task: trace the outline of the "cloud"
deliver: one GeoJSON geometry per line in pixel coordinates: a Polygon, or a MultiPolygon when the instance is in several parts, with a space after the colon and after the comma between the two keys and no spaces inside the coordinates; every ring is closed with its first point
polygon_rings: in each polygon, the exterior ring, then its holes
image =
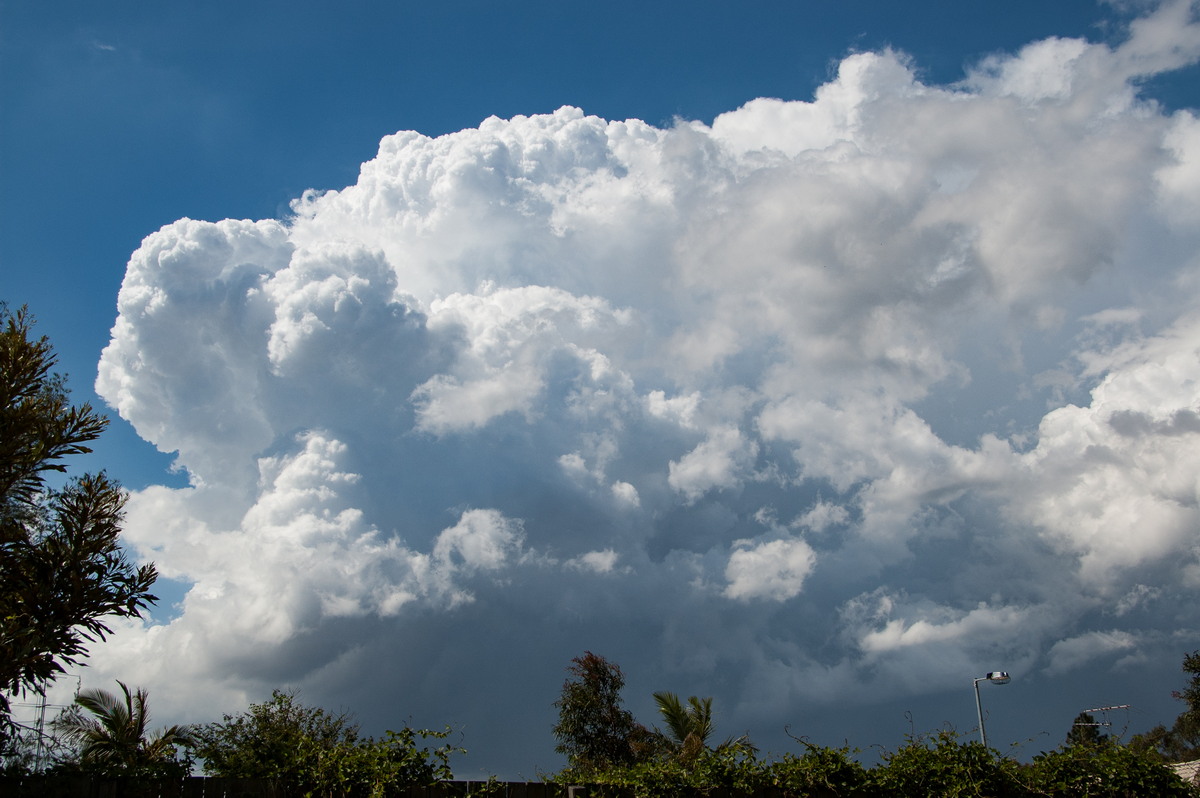
{"type": "Polygon", "coordinates": [[[1199,37],[1187,3],[1166,3],[1137,24],[1120,46],[1052,38],[982,62],[959,85],[928,85],[902,53],[852,54],[810,103],[757,99],[706,124],[602,120],[570,107],[432,138],[410,131],[387,136],[351,187],[301,197],[286,221],[178,221],[147,237],[128,264],[111,341],[101,359],[97,391],[148,440],[175,455],[191,486],[140,490],[131,498],[126,540],[188,590],[177,617],[157,625],[125,625],[94,657],[94,672],[173,689],[162,711],[201,720],[289,683],[340,707],[355,700],[369,725],[407,717],[466,725],[479,770],[550,767],[552,703],[568,660],[589,648],[619,661],[646,712],[651,690],[713,694],[732,726],[770,741],[794,709],[937,696],[997,666],[1046,685],[1137,641],[1174,662],[1178,639],[1195,646],[1200,410],[1199,138],[1194,117],[1140,100],[1135,80],[1197,60],[1199,37]]]}
{"type": "Polygon", "coordinates": [[[582,570],[589,570],[598,573],[608,573],[613,570],[619,558],[616,552],[610,548],[600,551],[588,552],[567,562],[566,565],[582,570]]]}
{"type": "Polygon", "coordinates": [[[1072,671],[1085,666],[1106,655],[1117,652],[1129,651],[1137,645],[1136,636],[1124,631],[1095,631],[1076,637],[1059,641],[1050,650],[1050,663],[1046,672],[1055,673],[1072,671]]]}
{"type": "Polygon", "coordinates": [[[754,446],[746,442],[737,428],[725,428],[715,430],[709,434],[706,440],[679,460],[668,464],[668,482],[671,487],[693,500],[711,489],[735,486],[739,481],[746,462],[754,456],[754,446]]]}
{"type": "Polygon", "coordinates": [[[801,540],[775,540],[750,548],[739,548],[732,552],[725,570],[725,576],[729,583],[724,591],[724,595],[738,599],[760,598],[781,601],[793,598],[801,592],[805,578],[815,563],[816,557],[811,547],[801,540]]]}

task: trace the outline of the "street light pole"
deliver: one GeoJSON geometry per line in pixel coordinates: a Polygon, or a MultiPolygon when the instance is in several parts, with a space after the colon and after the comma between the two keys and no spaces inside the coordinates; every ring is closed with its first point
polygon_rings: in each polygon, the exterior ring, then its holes
{"type": "Polygon", "coordinates": [[[998,684],[1005,684],[1009,682],[1010,678],[1007,672],[1001,671],[988,672],[984,677],[973,679],[973,685],[975,694],[981,740],[983,746],[987,748],[987,741],[979,689],[979,683],[982,681],[988,681],[998,684]]]}

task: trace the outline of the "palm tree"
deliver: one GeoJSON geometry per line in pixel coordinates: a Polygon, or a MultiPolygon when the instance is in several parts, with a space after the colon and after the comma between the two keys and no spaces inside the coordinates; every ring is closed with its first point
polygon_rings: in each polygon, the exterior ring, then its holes
{"type": "Polygon", "coordinates": [[[107,691],[98,689],[83,691],[76,696],[75,705],[95,717],[87,718],[77,710],[65,712],[53,722],[54,728],[79,747],[80,764],[118,773],[162,773],[176,763],[176,746],[188,747],[196,743],[192,727],[175,725],[160,730],[148,738],[149,714],[147,708],[148,691],[140,688],[133,694],[124,683],[118,680],[124,699],[107,691]]]}
{"type": "Polygon", "coordinates": [[[668,731],[664,736],[668,745],[681,759],[688,760],[692,759],[707,747],[707,742],[713,731],[712,710],[712,697],[701,699],[695,696],[689,697],[686,708],[676,694],[664,691],[654,693],[653,695],[668,731]]]}
{"type": "MultiPolygon", "coordinates": [[[[664,691],[653,694],[668,731],[665,735],[658,728],[654,730],[662,749],[685,763],[692,762],[704,751],[709,749],[708,742],[714,729],[711,697],[701,699],[695,696],[688,697],[686,707],[674,693],[664,691]]],[[[711,749],[719,752],[734,748],[747,752],[756,751],[748,736],[744,735],[737,738],[729,737],[711,749]]]]}

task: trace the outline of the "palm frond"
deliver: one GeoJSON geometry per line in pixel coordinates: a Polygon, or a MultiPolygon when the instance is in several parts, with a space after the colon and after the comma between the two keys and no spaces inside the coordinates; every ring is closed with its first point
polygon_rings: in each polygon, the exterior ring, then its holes
{"type": "Polygon", "coordinates": [[[118,680],[122,695],[118,696],[105,690],[91,689],[80,692],[75,701],[77,709],[62,715],[54,721],[55,728],[79,748],[80,760],[85,763],[135,768],[146,764],[174,760],[176,746],[190,746],[196,742],[194,727],[174,725],[163,729],[148,740],[148,692],[140,688],[133,692],[125,683],[118,680]],[[85,717],[78,709],[87,710],[93,717],[85,717]]]}
{"type": "Polygon", "coordinates": [[[676,746],[682,746],[691,731],[691,722],[687,711],[676,694],[666,691],[653,693],[653,696],[669,733],[668,738],[676,746]]]}

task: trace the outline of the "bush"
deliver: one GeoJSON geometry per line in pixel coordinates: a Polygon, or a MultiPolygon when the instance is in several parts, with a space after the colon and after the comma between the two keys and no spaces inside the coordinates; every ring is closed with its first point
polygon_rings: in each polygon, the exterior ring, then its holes
{"type": "Polygon", "coordinates": [[[1037,798],[1052,796],[1064,798],[1200,798],[1200,791],[1184,782],[1152,752],[1140,751],[1108,739],[1073,745],[1038,755],[1031,764],[1022,764],[974,741],[962,742],[954,732],[946,731],[913,739],[895,752],[885,754],[881,765],[869,770],[853,758],[850,748],[826,748],[798,740],[807,748],[801,755],[787,754],[773,763],[758,759],[749,744],[704,750],[692,761],[663,756],[627,767],[614,767],[584,775],[568,769],[557,775],[558,783],[589,783],[593,795],[632,798],[691,798],[695,796],[776,796],[784,798],[1037,798]]]}
{"type": "Polygon", "coordinates": [[[807,750],[801,755],[787,754],[781,759],[769,765],[766,772],[768,783],[790,796],[821,796],[825,798],[840,798],[844,796],[866,796],[872,793],[868,771],[856,760],[851,757],[852,752],[848,747],[834,748],[816,746],[800,740],[807,750]]]}
{"type": "Polygon", "coordinates": [[[1119,745],[1107,739],[1101,742],[1068,746],[1037,756],[1029,770],[1032,782],[1036,785],[1039,795],[1096,798],[1133,798],[1137,796],[1185,797],[1198,795],[1197,791],[1186,783],[1152,751],[1140,751],[1132,747],[1119,745]]]}
{"type": "Polygon", "coordinates": [[[251,705],[247,712],[237,716],[225,715],[223,721],[202,726],[197,732],[196,754],[204,760],[206,773],[230,778],[273,779],[290,791],[308,796],[385,796],[392,787],[429,784],[452,778],[448,757],[463,750],[447,744],[432,748],[419,746],[418,738],[445,739],[450,731],[404,729],[388,732],[384,738],[359,737],[358,727],[347,714],[331,714],[319,708],[306,707],[296,702],[294,694],[276,690],[269,702],[251,705]]]}
{"type": "MultiPolygon", "coordinates": [[[[662,756],[630,766],[594,771],[587,775],[586,783],[594,787],[596,794],[630,796],[637,798],[676,798],[707,794],[751,795],[767,785],[765,765],[756,759],[753,748],[745,744],[734,743],[717,749],[702,749],[692,758],[684,760],[674,756],[662,756]]],[[[579,773],[567,769],[556,779],[563,783],[578,783],[579,773]]]]}
{"type": "Polygon", "coordinates": [[[871,781],[882,794],[892,796],[911,796],[917,798],[932,796],[986,796],[996,798],[1025,795],[1025,790],[1019,777],[1020,765],[977,742],[960,742],[956,733],[942,730],[929,738],[916,738],[895,752],[885,755],[884,763],[871,772],[871,781]]]}

